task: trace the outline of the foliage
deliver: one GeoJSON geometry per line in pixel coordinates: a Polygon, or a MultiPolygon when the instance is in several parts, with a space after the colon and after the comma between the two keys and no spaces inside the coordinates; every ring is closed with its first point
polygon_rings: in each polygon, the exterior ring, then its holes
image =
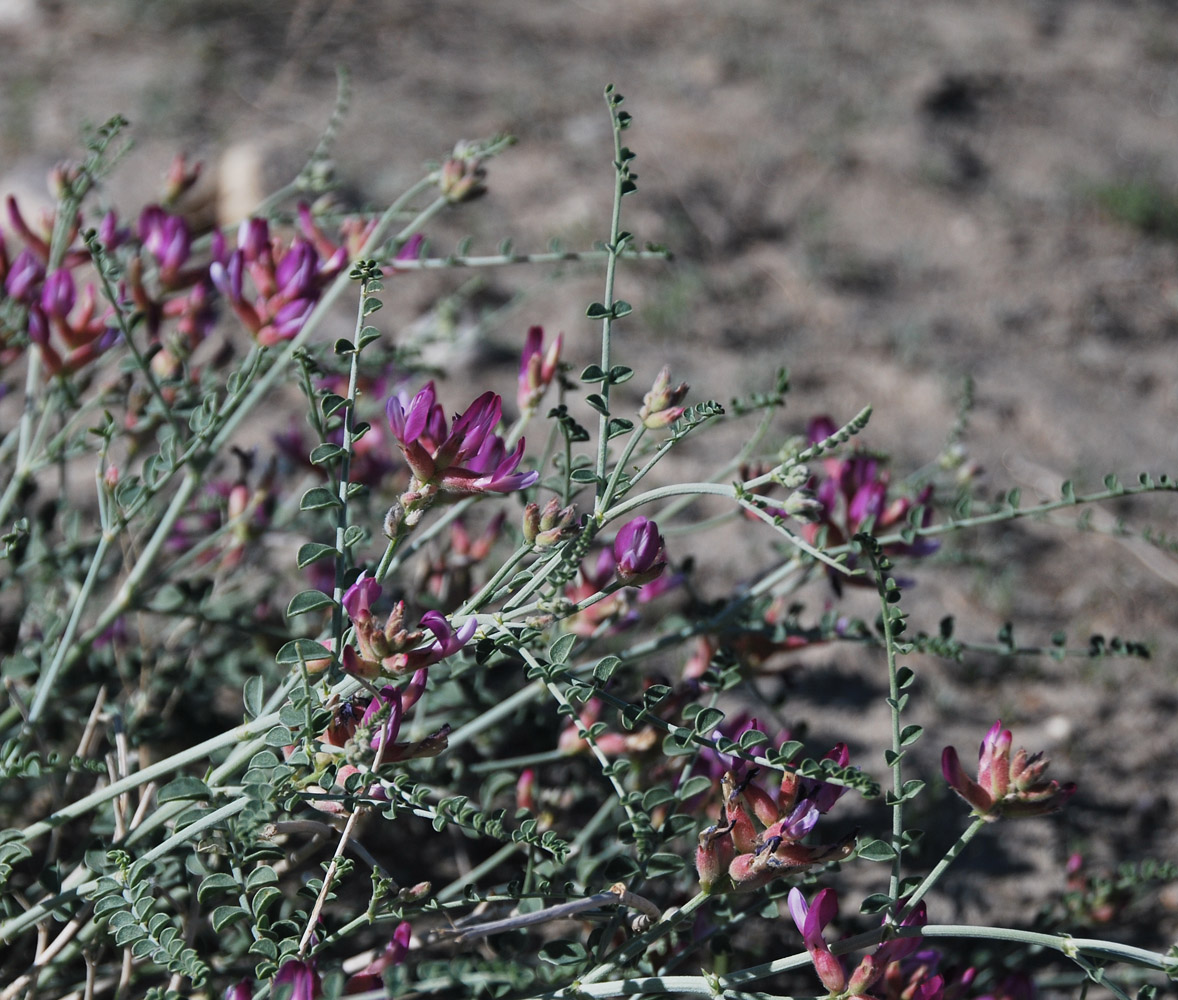
{"type": "Polygon", "coordinates": [[[132,221],[92,214],[93,192],[112,165],[126,124],[117,118],[89,137],[85,159],[54,174],[59,206],[41,229],[12,207],[0,254],[0,408],[10,420],[0,445],[4,675],[10,703],[1,714],[0,938],[5,942],[1,996],[395,995],[605,997],[639,993],[750,996],[750,984],[843,996],[997,997],[1024,988],[1002,976],[1012,960],[1046,952],[1115,994],[1174,975],[1173,954],[1068,932],[1111,920],[1173,866],[1150,862],[1105,878],[1069,865],[1069,892],[1027,928],[936,924],[927,897],[984,827],[1063,810],[1076,787],[1048,776],[1045,757],[1019,749],[999,721],[984,735],[977,773],[946,746],[940,780],[923,773],[913,710],[920,659],[1148,657],[1148,644],[1123,637],[1018,645],[1008,624],[993,643],[968,642],[948,614],[931,630],[910,629],[904,577],[937,558],[943,542],[994,525],[1178,487],[1170,476],[1108,477],[1096,492],[1063,483],[1059,498],[1025,505],[1016,489],[985,503],[965,448],[967,406],[937,463],[894,483],[885,456],[862,445],[872,409],[782,432],[790,374],[750,382],[733,403],[688,399],[688,385],[619,363],[613,333],[635,313],[615,292],[620,268],[667,256],[621,228],[622,207],[639,186],[622,97],[608,88],[615,206],[602,248],[578,253],[432,256],[424,240],[434,218],[477,199],[507,138],[460,144],[380,215],[340,214],[332,199],[326,139],[299,178],[236,231],[193,232],[176,207],[195,170],[178,159],[159,198],[132,221]],[[585,309],[600,330],[600,359],[574,378],[557,339],[534,326],[523,341],[514,420],[490,388],[458,410],[459,387],[429,381],[382,312],[385,286],[420,271],[573,260],[604,263],[604,295],[585,309]],[[776,666],[820,647],[869,650],[883,668],[892,738],[867,759],[808,741],[803,720],[784,727],[776,666]],[[762,534],[761,559],[740,579],[714,580],[705,539],[735,523],[762,534]],[[747,443],[704,475],[680,445],[738,421],[747,443]],[[840,893],[872,917],[839,924],[855,935],[833,942],[840,893]],[[930,861],[918,823],[953,830],[954,841],[930,861]],[[355,302],[351,336],[327,334],[334,304],[355,302]],[[628,408],[620,385],[650,378],[640,409],[628,408]],[[307,419],[271,432],[266,416],[298,407],[307,419]],[[879,828],[851,830],[839,816],[866,809],[879,828]],[[967,946],[981,939],[1007,948],[1005,959],[967,946]],[[699,500],[723,505],[720,516],[700,518],[699,500]],[[818,593],[826,610],[810,613],[802,596],[818,593]],[[878,610],[849,610],[866,593],[878,610]]]}

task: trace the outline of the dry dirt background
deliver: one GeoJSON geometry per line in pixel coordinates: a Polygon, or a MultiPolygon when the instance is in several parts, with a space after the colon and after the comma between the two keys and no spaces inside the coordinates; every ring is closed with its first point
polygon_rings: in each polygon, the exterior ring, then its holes
{"type": "MultiPolygon", "coordinates": [[[[637,306],[620,348],[645,382],[665,362],[702,398],[767,387],[777,365],[794,371],[790,431],[820,411],[844,420],[869,401],[876,410],[866,441],[891,451],[901,471],[935,456],[952,421],[963,375],[974,377],[977,403],[966,443],[986,471],[986,492],[1022,485],[1028,497],[1069,477],[1094,490],[1105,473],[1177,472],[1173,430],[1178,416],[1178,4],[1164,0],[926,0],[916,3],[674,0],[306,2],[276,3],[0,0],[0,187],[41,198],[45,169],[76,149],[78,122],[125,113],[138,144],[109,193],[128,208],[179,148],[210,161],[222,182],[222,212],[288,177],[317,139],[334,101],[336,65],[351,69],[355,98],[337,147],[337,170],[360,203],[391,199],[457,140],[510,131],[520,144],[491,166],[489,197],[436,229],[433,244],[444,251],[469,232],[479,253],[511,235],[518,249],[543,249],[551,236],[582,248],[605,236],[611,187],[609,124],[600,95],[608,81],[628,97],[640,193],[628,202],[628,229],[675,250],[673,264],[630,267],[618,291],[637,306]]],[[[957,614],[962,636],[985,640],[1009,617],[1024,641],[1040,644],[1062,626],[1081,644],[1094,631],[1152,642],[1152,661],[923,663],[919,720],[931,728],[927,758],[948,741],[969,749],[996,714],[1015,724],[1019,741],[1052,749],[1057,776],[1077,778],[1083,790],[1063,823],[1029,822],[985,843],[1004,887],[999,901],[951,882],[960,910],[1021,913],[1062,880],[1057,865],[1076,846],[1100,862],[1176,855],[1178,635],[1173,612],[1178,559],[1147,546],[1038,524],[990,532],[957,554],[989,556],[985,567],[941,565],[911,597],[914,627],[934,628],[940,613],[957,614]]],[[[500,305],[474,358],[483,366],[536,322],[567,332],[576,367],[596,359],[595,332],[582,315],[600,286],[594,274],[488,271],[471,303],[500,305]]],[[[871,734],[883,720],[850,667],[826,657],[798,685],[799,706],[820,702],[833,737],[841,720],[871,734]]],[[[400,283],[397,315],[406,322],[468,275],[400,283]]],[[[1116,507],[1135,524],[1174,534],[1173,496],[1116,507]]],[[[720,573],[736,572],[755,539],[715,552],[720,573]]],[[[1162,894],[1170,909],[1158,933],[1173,940],[1178,893],[1162,894]]]]}

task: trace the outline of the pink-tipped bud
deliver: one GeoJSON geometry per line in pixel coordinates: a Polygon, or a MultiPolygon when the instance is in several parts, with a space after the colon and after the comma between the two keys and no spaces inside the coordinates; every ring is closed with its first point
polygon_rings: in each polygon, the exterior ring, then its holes
{"type": "Polygon", "coordinates": [[[689,387],[686,382],[672,388],[670,381],[670,370],[668,365],[661,370],[650,390],[644,397],[643,405],[639,413],[642,423],[649,429],[657,429],[669,426],[681,416],[685,408],[679,405],[688,392],[689,387]]]}
{"type": "Polygon", "coordinates": [[[516,784],[516,807],[531,812],[535,812],[535,770],[528,768],[521,772],[516,784]]]}
{"type": "Polygon", "coordinates": [[[204,165],[199,161],[189,165],[185,154],[181,152],[175,155],[165,176],[165,182],[163,197],[165,204],[173,203],[196,183],[204,165]]]}
{"type": "Polygon", "coordinates": [[[563,333],[557,335],[545,352],[543,345],[543,327],[533,325],[528,332],[521,358],[518,380],[517,402],[521,411],[535,410],[557,372],[563,341],[563,333]]]}
{"type": "Polygon", "coordinates": [[[460,141],[455,147],[453,155],[445,161],[440,171],[439,184],[442,193],[450,203],[457,203],[474,199],[486,192],[484,183],[486,171],[471,145],[460,141]]]}

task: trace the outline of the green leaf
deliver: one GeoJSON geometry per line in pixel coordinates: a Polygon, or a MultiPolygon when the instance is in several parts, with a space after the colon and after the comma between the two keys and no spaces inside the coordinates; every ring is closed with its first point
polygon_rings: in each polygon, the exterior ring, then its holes
{"type": "Polygon", "coordinates": [[[276,747],[285,747],[291,745],[294,741],[294,737],[290,729],[282,725],[278,725],[267,732],[264,738],[265,745],[276,747]]]}
{"type": "Polygon", "coordinates": [[[336,549],[330,545],[314,542],[308,542],[299,547],[296,559],[298,568],[304,568],[323,558],[336,555],[336,549]]]}
{"type": "Polygon", "coordinates": [[[98,900],[94,907],[93,914],[94,918],[101,918],[107,914],[117,911],[124,912],[126,907],[126,902],[121,895],[110,895],[98,900]]]}
{"type": "Polygon", "coordinates": [[[701,710],[696,716],[693,722],[694,731],[701,735],[706,735],[724,720],[724,712],[712,706],[701,710]]]}
{"type": "Polygon", "coordinates": [[[249,912],[240,906],[224,905],[216,908],[213,912],[210,919],[214,932],[218,934],[233,924],[249,917],[249,912]]]}
{"type": "Polygon", "coordinates": [[[679,786],[678,791],[679,798],[684,801],[699,795],[712,788],[712,780],[708,777],[704,775],[694,775],[679,786]]]}
{"type": "Polygon", "coordinates": [[[196,799],[208,799],[212,797],[212,793],[208,785],[203,781],[193,776],[182,775],[174,779],[159,790],[157,794],[157,804],[163,804],[170,801],[196,799]]]}
{"type": "Polygon", "coordinates": [[[282,891],[275,886],[271,885],[262,887],[251,899],[251,908],[256,918],[260,916],[283,897],[282,891]]]}
{"type": "Polygon", "coordinates": [[[668,734],[664,739],[662,745],[662,750],[664,755],[669,757],[689,755],[696,752],[696,747],[694,743],[690,742],[682,742],[676,738],[675,734],[668,734]]]}
{"type": "Polygon", "coordinates": [[[603,304],[599,302],[594,302],[586,309],[586,317],[592,320],[604,319],[610,315],[609,309],[603,304]]]}
{"type": "Polygon", "coordinates": [[[865,898],[861,904],[861,912],[865,914],[874,914],[888,907],[892,902],[892,898],[885,893],[875,893],[865,898]]]}
{"type": "Polygon", "coordinates": [[[365,326],[360,331],[357,342],[358,349],[362,349],[374,341],[382,337],[380,331],[376,328],[372,326],[365,326]]]}
{"type": "Polygon", "coordinates": [[[857,856],[873,862],[884,862],[893,860],[896,856],[894,848],[886,842],[877,839],[868,843],[858,850],[857,856]]]}
{"type": "Polygon", "coordinates": [[[571,650],[577,640],[577,636],[573,633],[567,633],[554,640],[549,646],[548,652],[550,660],[554,664],[567,663],[571,650]]]}
{"type": "Polygon", "coordinates": [[[580,380],[584,382],[593,383],[604,381],[607,377],[606,373],[596,364],[592,364],[584,368],[580,376],[580,380]]]}
{"type": "Polygon", "coordinates": [[[678,854],[666,853],[656,853],[649,858],[646,864],[647,877],[656,877],[674,874],[682,870],[686,865],[686,859],[678,854]]]}
{"type": "Polygon", "coordinates": [[[236,879],[228,873],[214,873],[201,880],[197,890],[198,903],[204,904],[213,896],[219,894],[239,891],[240,887],[236,879]]]}
{"type": "Polygon", "coordinates": [[[605,400],[601,395],[595,393],[587,396],[586,401],[589,406],[601,414],[608,417],[609,413],[608,406],[605,400]]]}
{"type": "Polygon", "coordinates": [[[593,484],[598,482],[598,477],[592,468],[580,468],[573,471],[570,475],[570,480],[580,484],[593,484]]]}
{"type": "Polygon", "coordinates": [[[618,436],[626,433],[632,430],[634,425],[632,421],[624,418],[612,418],[607,422],[606,435],[607,439],[611,439],[618,436]]]}
{"type": "Polygon", "coordinates": [[[303,496],[300,503],[300,509],[304,511],[323,509],[341,506],[341,501],[331,490],[325,487],[320,486],[309,489],[303,496]]]}
{"type": "Polygon", "coordinates": [[[642,808],[648,812],[659,806],[674,800],[675,796],[671,789],[665,786],[657,786],[646,791],[642,797],[642,808]]]}
{"type": "Polygon", "coordinates": [[[900,732],[900,746],[907,746],[917,741],[923,733],[922,727],[915,725],[908,725],[900,732]]]}
{"type": "Polygon", "coordinates": [[[131,923],[119,927],[115,930],[114,937],[115,942],[120,948],[129,946],[134,942],[139,940],[145,937],[145,932],[137,923],[131,923]]]}
{"type": "Polygon", "coordinates": [[[331,442],[321,444],[314,448],[310,454],[309,459],[313,465],[318,465],[326,463],[335,459],[345,454],[345,450],[340,446],[331,442]]]}
{"type": "Polygon", "coordinates": [[[246,879],[245,887],[247,891],[252,891],[264,885],[275,885],[278,881],[278,876],[275,870],[271,867],[267,865],[261,865],[248,875],[246,879]]]}
{"type": "Polygon", "coordinates": [[[593,672],[594,681],[598,684],[604,686],[610,679],[621,664],[622,661],[617,656],[609,655],[600,660],[595,666],[593,672]]]}
{"type": "Polygon", "coordinates": [[[634,373],[633,369],[623,365],[615,365],[611,367],[609,374],[609,380],[612,385],[619,385],[627,381],[633,377],[634,373]]]}
{"type": "Polygon", "coordinates": [[[314,661],[320,661],[332,655],[322,644],[309,639],[299,638],[286,643],[279,651],[276,657],[276,662],[285,665],[290,665],[314,661]]]}
{"type": "Polygon", "coordinates": [[[789,740],[780,745],[775,752],[766,754],[766,757],[774,763],[786,764],[792,761],[803,748],[802,742],[794,740],[789,740]]]}
{"type": "Polygon", "coordinates": [[[759,746],[766,745],[769,741],[769,737],[764,732],[754,729],[750,729],[741,734],[739,741],[740,748],[744,750],[751,750],[759,746]]]}
{"type": "Polygon", "coordinates": [[[1061,486],[1061,497],[1066,503],[1075,504],[1076,500],[1074,485],[1071,480],[1066,480],[1061,486]]]}
{"type": "Polygon", "coordinates": [[[296,594],[290,601],[285,615],[290,618],[326,607],[335,607],[335,602],[331,597],[319,590],[307,590],[296,594]]]}
{"type": "Polygon", "coordinates": [[[612,314],[615,319],[620,319],[632,313],[633,309],[629,302],[622,300],[616,300],[613,305],[612,314]]]}
{"type": "Polygon", "coordinates": [[[243,686],[243,701],[246,717],[252,719],[261,714],[264,702],[264,682],[262,677],[258,676],[249,677],[243,686]]]}
{"type": "Polygon", "coordinates": [[[628,881],[640,873],[641,869],[633,858],[626,855],[617,855],[606,864],[603,874],[605,879],[610,882],[621,881],[628,881]]]}
{"type": "Polygon", "coordinates": [[[321,402],[321,407],[325,416],[330,417],[341,409],[349,405],[347,399],[334,393],[326,393],[321,402]]]}
{"type": "Polygon", "coordinates": [[[362,309],[362,315],[367,316],[381,309],[383,306],[382,300],[372,297],[368,297],[363,300],[362,309]]]}

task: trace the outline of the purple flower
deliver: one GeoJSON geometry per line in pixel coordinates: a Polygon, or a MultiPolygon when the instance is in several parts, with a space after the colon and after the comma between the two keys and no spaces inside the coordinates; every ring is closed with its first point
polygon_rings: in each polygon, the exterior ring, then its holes
{"type": "Polygon", "coordinates": [[[180,271],[188,260],[191,248],[191,236],[186,222],[182,217],[168,213],[158,205],[146,206],[141,214],[138,225],[139,235],[144,247],[155,259],[159,266],[161,284],[172,286],[181,283],[180,271]]]}
{"type": "Polygon", "coordinates": [[[847,983],[845,970],[838,958],[831,953],[823,935],[825,927],[838,915],[837,895],[833,889],[827,888],[820,891],[814,898],[812,905],[808,905],[800,889],[793,887],[788,894],[788,907],[795,924],[802,935],[804,943],[820,979],[832,994],[843,994],[847,983]]]}
{"type": "Polygon", "coordinates": [[[297,336],[318,301],[321,288],[341,270],[347,259],[347,250],[341,246],[324,262],[309,240],[298,237],[285,249],[279,240],[271,239],[265,219],[246,219],[238,229],[238,248],[226,256],[224,244],[215,245],[209,275],[214,285],[229,301],[235,312],[260,345],[271,346],[297,336]],[[247,295],[243,279],[248,273],[255,295],[247,295]]]}
{"type": "Polygon", "coordinates": [[[616,564],[617,577],[625,584],[636,585],[648,582],[660,574],[666,566],[666,556],[664,542],[655,523],[640,515],[624,525],[615,538],[612,549],[616,564]]]}
{"type": "Polygon", "coordinates": [[[313,961],[305,961],[297,959],[291,959],[280,968],[273,981],[276,996],[285,996],[292,1000],[314,1000],[320,989],[320,980],[313,961]],[[284,987],[289,987],[289,992],[279,992],[284,987]]]}
{"type": "Polygon", "coordinates": [[[64,268],[55,271],[46,278],[41,293],[41,307],[47,315],[62,322],[66,321],[75,304],[76,298],[75,286],[71,272],[64,268]]]}
{"type": "Polygon", "coordinates": [[[349,995],[381,989],[383,985],[383,973],[386,969],[404,963],[409,948],[412,929],[408,922],[403,921],[397,926],[390,941],[382,952],[365,968],[349,977],[345,984],[344,994],[349,995]]]}
{"type": "Polygon", "coordinates": [[[343,597],[343,606],[352,621],[357,623],[366,621],[372,617],[370,607],[371,603],[377,599],[381,592],[381,586],[375,579],[364,573],[345,593],[343,597]]]}
{"type": "Polygon", "coordinates": [[[436,498],[444,502],[489,493],[505,493],[529,487],[539,478],[538,472],[516,472],[525,446],[522,438],[510,454],[502,438],[494,432],[502,413],[501,397],[491,392],[484,393],[448,425],[431,380],[409,401],[404,394],[393,395],[385,406],[389,424],[415,480],[403,500],[406,507],[426,506],[436,498]]]}
{"type": "Polygon", "coordinates": [[[535,410],[556,373],[563,344],[563,334],[558,334],[545,352],[543,345],[543,327],[533,326],[528,330],[520,363],[518,379],[517,402],[521,411],[535,410]]]}
{"type": "Polygon", "coordinates": [[[382,732],[378,732],[370,738],[370,748],[378,749],[383,741],[387,747],[391,747],[399,734],[404,709],[401,691],[391,686],[384,686],[378,696],[372,699],[361,720],[361,726],[367,726],[384,707],[388,705],[389,713],[382,732]]]}
{"type": "Polygon", "coordinates": [[[12,262],[5,280],[5,289],[11,298],[23,301],[27,301],[31,299],[34,286],[41,282],[45,276],[44,268],[32,252],[26,248],[21,251],[12,262]]]}
{"type": "Polygon", "coordinates": [[[474,616],[470,617],[457,631],[453,630],[445,617],[437,611],[428,611],[421,617],[421,624],[435,635],[435,642],[424,649],[424,663],[414,659],[415,655],[422,653],[421,649],[409,653],[411,665],[416,667],[425,666],[438,662],[463,648],[476,631],[478,623],[474,616]]]}
{"type": "Polygon", "coordinates": [[[367,737],[370,750],[379,750],[383,743],[382,759],[385,764],[399,762],[415,758],[436,756],[446,748],[450,729],[449,725],[444,725],[421,740],[412,742],[396,742],[406,712],[420,695],[426,681],[423,673],[418,676],[402,691],[390,686],[383,687],[377,696],[372,699],[361,720],[360,728],[367,737]],[[372,733],[372,727],[378,724],[380,714],[388,709],[387,719],[372,733]]]}
{"type": "Polygon", "coordinates": [[[1012,735],[1010,730],[1003,730],[999,719],[987,733],[980,746],[977,782],[965,774],[954,747],[945,747],[942,756],[942,773],[949,786],[972,806],[976,815],[992,821],[1004,816],[1015,817],[1034,816],[1058,811],[1076,791],[1075,783],[1062,784],[1044,777],[1049,761],[1040,753],[1030,755],[1022,748],[1011,757],[1012,735]]]}

